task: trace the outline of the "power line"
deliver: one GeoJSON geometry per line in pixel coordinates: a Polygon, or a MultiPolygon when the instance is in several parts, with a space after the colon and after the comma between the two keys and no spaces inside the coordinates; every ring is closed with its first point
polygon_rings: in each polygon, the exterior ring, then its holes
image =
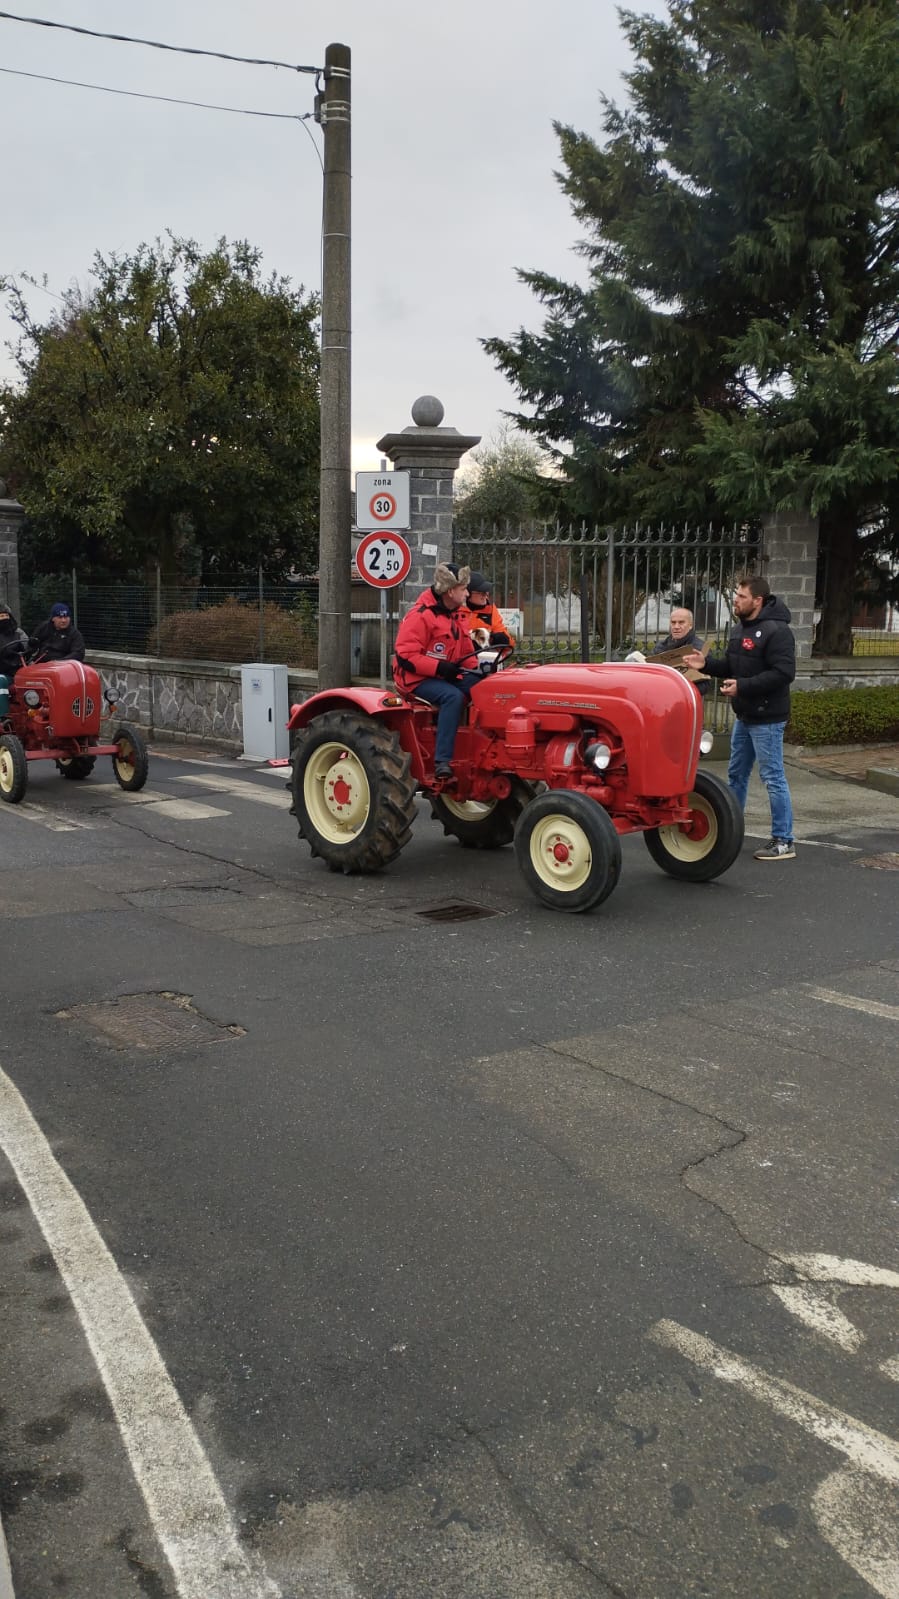
{"type": "Polygon", "coordinates": [[[281,68],[294,72],[316,75],[321,69],[315,67],[259,58],[249,58],[206,49],[176,46],[162,42],[125,35],[101,32],[80,26],[0,11],[0,19],[16,21],[21,23],[72,32],[81,35],[117,42],[125,42],[172,52],[207,57],[243,64],[281,68]]]}
{"type": "Polygon", "coordinates": [[[278,113],[209,103],[128,90],[61,78],[4,67],[0,67],[0,72],[32,79],[124,96],[251,116],[295,121],[303,123],[315,116],[312,112],[301,114],[278,113]]]}

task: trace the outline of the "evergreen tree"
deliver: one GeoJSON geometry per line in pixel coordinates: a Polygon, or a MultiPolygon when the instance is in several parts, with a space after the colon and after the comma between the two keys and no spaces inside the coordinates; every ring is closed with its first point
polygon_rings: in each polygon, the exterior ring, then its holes
{"type": "Polygon", "coordinates": [[[803,503],[821,517],[823,648],[848,653],[854,590],[864,570],[899,543],[899,0],[671,0],[666,20],[623,13],[623,26],[636,58],[626,110],[604,102],[604,143],[557,124],[564,169],[559,179],[585,232],[586,286],[571,285],[536,271],[521,274],[548,310],[543,330],[486,342],[527,409],[515,420],[564,461],[577,511],[592,518],[733,520],[803,503]]]}

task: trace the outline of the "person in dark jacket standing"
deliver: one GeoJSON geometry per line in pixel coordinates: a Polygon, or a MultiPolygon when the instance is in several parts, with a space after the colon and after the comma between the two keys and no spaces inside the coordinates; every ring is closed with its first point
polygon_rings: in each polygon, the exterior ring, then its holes
{"type": "Polygon", "coordinates": [[[16,620],[5,602],[0,602],[0,673],[12,681],[16,672],[23,663],[29,645],[28,636],[17,624],[16,620]]]}
{"type": "Polygon", "coordinates": [[[452,758],[458,726],[473,684],[482,679],[469,628],[461,613],[467,596],[470,573],[468,567],[458,568],[447,563],[439,563],[431,587],[416,600],[400,624],[396,640],[393,667],[395,681],[400,689],[429,701],[438,708],[434,774],[442,781],[453,780],[452,758]]]}
{"type": "Polygon", "coordinates": [[[30,650],[34,661],[52,661],[64,659],[85,660],[85,645],[81,633],[73,624],[69,606],[63,602],[57,602],[51,608],[49,620],[39,625],[30,642],[30,650]]]}
{"type": "Polygon", "coordinates": [[[753,575],[738,580],[733,607],[736,619],[724,657],[703,657],[697,651],[684,662],[722,681],[720,692],[732,701],[735,716],[727,781],[744,809],[751,771],[757,759],[761,779],[767,788],[771,812],[772,837],[767,844],[755,852],[755,860],[776,861],[794,859],[792,801],[784,769],[783,750],[784,729],[790,713],[790,685],[795,677],[795,640],[788,625],[792,614],[771,592],[767,580],[753,575]]]}

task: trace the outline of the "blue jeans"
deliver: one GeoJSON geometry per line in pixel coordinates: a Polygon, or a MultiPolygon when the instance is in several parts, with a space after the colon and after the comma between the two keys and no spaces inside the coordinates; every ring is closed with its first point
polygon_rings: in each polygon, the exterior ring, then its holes
{"type": "Polygon", "coordinates": [[[793,819],[791,798],[783,763],[784,723],[750,724],[736,719],[733,724],[728,772],[728,784],[745,810],[750,774],[757,758],[760,778],[767,789],[771,812],[772,837],[793,842],[793,819]]]}
{"type": "Polygon", "coordinates": [[[475,683],[482,681],[482,674],[478,672],[466,672],[456,684],[439,677],[425,679],[414,688],[414,695],[438,707],[435,758],[436,763],[451,762],[457,733],[463,711],[475,683]]]}

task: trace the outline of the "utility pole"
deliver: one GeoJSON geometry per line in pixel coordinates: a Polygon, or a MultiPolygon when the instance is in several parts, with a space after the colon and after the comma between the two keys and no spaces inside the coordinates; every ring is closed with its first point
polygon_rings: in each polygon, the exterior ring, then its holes
{"type": "Polygon", "coordinates": [[[322,318],[320,416],[321,431],[319,589],[319,689],[347,685],[350,673],[351,465],[351,101],[350,48],[333,42],[325,52],[324,87],[316,101],[316,118],[323,128],[324,158],[322,248],[322,318]]]}

